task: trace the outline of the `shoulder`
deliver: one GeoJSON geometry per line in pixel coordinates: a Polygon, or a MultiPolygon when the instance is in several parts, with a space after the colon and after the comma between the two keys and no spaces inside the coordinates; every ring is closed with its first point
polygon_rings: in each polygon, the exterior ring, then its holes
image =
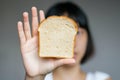
{"type": "MultiPolygon", "coordinates": [[[[86,80],[112,80],[112,78],[110,78],[110,75],[106,73],[98,71],[94,72],[88,72],[86,78],[86,80]]],[[[48,73],[50,74],[47,74],[44,80],[53,80],[52,73],[48,73]]]]}
{"type": "Polygon", "coordinates": [[[112,78],[110,77],[105,80],[112,80],[112,78]]]}
{"type": "Polygon", "coordinates": [[[110,75],[106,73],[98,71],[94,72],[89,72],[87,75],[86,80],[112,80],[110,77],[110,75]]]}

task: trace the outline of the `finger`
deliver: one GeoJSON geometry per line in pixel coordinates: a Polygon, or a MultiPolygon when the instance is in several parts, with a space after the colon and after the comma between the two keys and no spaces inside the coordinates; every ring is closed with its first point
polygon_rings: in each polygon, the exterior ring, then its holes
{"type": "Polygon", "coordinates": [[[33,36],[39,35],[38,34],[38,21],[37,8],[36,7],[32,7],[32,32],[33,36]]]}
{"type": "Polygon", "coordinates": [[[23,25],[21,21],[20,20],[17,24],[18,28],[18,32],[21,45],[25,43],[26,41],[25,35],[23,29],[23,25]]]}
{"type": "Polygon", "coordinates": [[[55,60],[54,66],[55,68],[65,64],[71,64],[75,63],[75,60],[73,59],[61,59],[56,61],[55,60]]]}
{"type": "Polygon", "coordinates": [[[45,18],[44,11],[42,10],[39,11],[40,18],[40,22],[44,20],[45,18]]]}
{"type": "Polygon", "coordinates": [[[27,40],[31,39],[31,34],[29,21],[28,12],[24,12],[23,15],[24,23],[24,27],[25,35],[27,40]]]}

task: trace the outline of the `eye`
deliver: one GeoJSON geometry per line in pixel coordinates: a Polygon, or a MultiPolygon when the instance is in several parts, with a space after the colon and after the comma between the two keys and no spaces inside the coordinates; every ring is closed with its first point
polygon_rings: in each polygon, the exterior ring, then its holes
{"type": "Polygon", "coordinates": [[[77,31],[77,34],[80,34],[80,31],[77,31]]]}

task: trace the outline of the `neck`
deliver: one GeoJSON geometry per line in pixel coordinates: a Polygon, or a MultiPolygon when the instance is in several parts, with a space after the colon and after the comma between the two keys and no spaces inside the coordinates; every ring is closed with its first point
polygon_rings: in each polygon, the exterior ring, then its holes
{"type": "Polygon", "coordinates": [[[53,79],[56,80],[85,80],[85,72],[82,71],[79,65],[73,65],[71,66],[65,65],[63,66],[62,66],[53,71],[53,79]]]}

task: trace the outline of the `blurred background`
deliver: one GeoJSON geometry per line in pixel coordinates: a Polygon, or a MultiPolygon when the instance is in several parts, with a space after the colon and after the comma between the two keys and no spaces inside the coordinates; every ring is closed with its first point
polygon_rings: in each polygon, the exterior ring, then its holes
{"type": "Polygon", "coordinates": [[[110,74],[113,79],[114,80],[118,80],[120,75],[120,29],[120,0],[0,0],[0,80],[24,80],[25,73],[21,55],[20,52],[20,48],[18,35],[17,28],[17,21],[22,20],[22,13],[25,11],[31,12],[31,7],[33,6],[35,6],[39,9],[38,10],[42,9],[46,12],[47,9],[52,5],[58,2],[65,1],[71,1],[79,5],[84,10],[88,17],[90,26],[90,29],[92,33],[95,45],[96,50],[95,52],[95,56],[82,66],[82,67],[86,72],[90,72],[101,71],[110,74]]]}

